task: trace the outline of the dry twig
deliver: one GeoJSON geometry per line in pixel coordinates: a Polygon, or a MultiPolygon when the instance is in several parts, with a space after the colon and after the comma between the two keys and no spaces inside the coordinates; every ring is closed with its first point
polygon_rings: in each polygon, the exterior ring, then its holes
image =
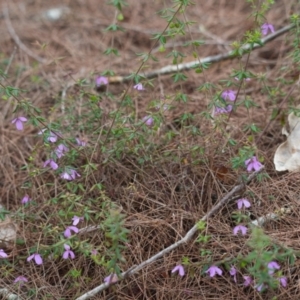
{"type": "MultiPolygon", "coordinates": [[[[187,233],[182,239],[176,242],[168,247],[157,253],[148,259],[124,272],[121,275],[117,282],[118,282],[127,277],[136,273],[146,266],[154,262],[158,259],[162,257],[167,254],[181,245],[186,243],[191,240],[194,234],[198,231],[198,221],[187,233]]],[[[199,220],[199,222],[205,221],[214,214],[227,203],[229,202],[236,193],[241,191],[245,188],[245,183],[243,182],[234,187],[231,191],[226,194],[208,213],[199,220]]],[[[88,299],[93,296],[94,296],[99,292],[109,287],[110,283],[104,283],[90,291],[75,299],[78,300],[84,300],[88,299]]],[[[249,183],[263,168],[258,171],[253,173],[247,178],[246,183],[249,183]]]]}

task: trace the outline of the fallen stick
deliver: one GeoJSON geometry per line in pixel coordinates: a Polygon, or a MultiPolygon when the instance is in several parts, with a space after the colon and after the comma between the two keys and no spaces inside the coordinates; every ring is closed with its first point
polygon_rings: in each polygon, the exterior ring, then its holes
{"type": "MultiPolygon", "coordinates": [[[[246,181],[241,183],[237,185],[229,192],[204,216],[190,229],[182,239],[178,241],[149,258],[138,265],[132,267],[126,271],[121,274],[117,281],[114,281],[114,283],[118,282],[122,280],[127,277],[136,273],[146,266],[154,262],[158,259],[162,257],[167,254],[181,245],[186,243],[191,240],[194,235],[198,230],[198,222],[205,221],[231,200],[233,195],[240,191],[244,189],[246,183],[249,183],[258,173],[265,168],[261,168],[260,170],[252,173],[246,180],[246,181]]],[[[98,293],[106,289],[110,286],[110,283],[102,283],[102,284],[93,289],[79,297],[74,300],[85,300],[96,295],[98,293]]]]}
{"type": "MultiPolygon", "coordinates": [[[[216,55],[210,56],[190,62],[173,65],[169,65],[153,71],[142,73],[141,72],[138,74],[148,79],[157,77],[161,75],[165,75],[175,73],[180,71],[189,70],[197,67],[201,64],[212,63],[235,58],[237,56],[233,56],[234,51],[232,50],[225,53],[216,55]]],[[[254,46],[247,44],[241,47],[244,51],[244,53],[247,53],[247,50],[261,48],[265,44],[273,40],[292,29],[295,26],[292,24],[288,25],[265,37],[260,40],[261,44],[254,44],[254,46]]],[[[129,74],[124,76],[115,76],[109,77],[109,83],[114,84],[131,81],[132,77],[131,78],[129,74]]]]}

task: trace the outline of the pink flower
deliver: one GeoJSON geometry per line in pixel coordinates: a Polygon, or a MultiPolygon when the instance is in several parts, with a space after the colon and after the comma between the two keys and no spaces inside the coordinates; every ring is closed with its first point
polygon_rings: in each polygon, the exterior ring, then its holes
{"type": "Polygon", "coordinates": [[[118,276],[114,273],[112,274],[111,274],[108,276],[104,278],[104,282],[108,284],[117,282],[118,280],[118,276]]]}
{"type": "Polygon", "coordinates": [[[4,251],[3,249],[0,249],[0,258],[7,258],[8,256],[4,251]]]}
{"type": "Polygon", "coordinates": [[[236,277],[237,271],[235,267],[233,266],[232,266],[229,272],[231,276],[233,276],[234,281],[237,282],[237,278],[236,277]]]}
{"type": "Polygon", "coordinates": [[[279,280],[280,284],[284,287],[288,286],[287,285],[287,278],[285,277],[280,277],[279,280]]]}
{"type": "Polygon", "coordinates": [[[222,274],[222,270],[216,266],[212,265],[214,266],[212,266],[204,273],[209,273],[209,276],[212,277],[213,277],[218,274],[219,275],[221,276],[222,274]]]}
{"type": "Polygon", "coordinates": [[[84,217],[82,217],[74,216],[72,219],[73,223],[71,224],[75,226],[79,224],[78,223],[82,220],[84,220],[84,217]]]}
{"type": "Polygon", "coordinates": [[[244,285],[246,287],[250,285],[252,282],[252,278],[249,276],[243,276],[244,280],[243,286],[244,285]]]}
{"type": "Polygon", "coordinates": [[[185,274],[185,271],[183,266],[181,264],[176,266],[172,269],[171,273],[177,272],[177,270],[179,274],[182,278],[185,274]]]}
{"type": "Polygon", "coordinates": [[[65,250],[63,254],[63,258],[66,259],[70,258],[73,259],[75,258],[75,254],[74,253],[71,249],[69,245],[65,244],[64,243],[64,248],[65,250]]]}
{"type": "Polygon", "coordinates": [[[31,201],[31,199],[27,194],[22,198],[21,203],[24,204],[29,203],[27,202],[31,201]]]}
{"type": "Polygon", "coordinates": [[[140,91],[142,90],[146,90],[145,89],[142,84],[143,83],[139,83],[135,85],[134,84],[133,88],[140,91]]]}
{"type": "Polygon", "coordinates": [[[18,276],[14,281],[14,283],[18,283],[19,281],[20,285],[21,286],[25,283],[23,282],[28,282],[28,279],[26,277],[22,276],[18,276]]]}
{"type": "Polygon", "coordinates": [[[237,235],[240,230],[242,234],[242,235],[246,235],[247,231],[247,227],[246,227],[242,225],[238,225],[234,227],[233,232],[234,235],[237,235]]]}
{"type": "Polygon", "coordinates": [[[242,199],[237,200],[237,205],[239,210],[243,208],[243,207],[248,208],[252,205],[251,204],[248,199],[244,198],[240,198],[242,199]]]}
{"type": "Polygon", "coordinates": [[[268,23],[264,23],[261,27],[261,31],[263,36],[266,36],[269,32],[273,33],[275,32],[274,27],[273,25],[268,23]]]}
{"type": "Polygon", "coordinates": [[[58,164],[52,159],[49,159],[45,161],[43,165],[43,167],[47,167],[45,166],[50,165],[50,167],[54,170],[56,170],[58,168],[58,164]]]}
{"type": "Polygon", "coordinates": [[[268,271],[269,269],[268,273],[271,275],[274,274],[275,271],[280,269],[280,266],[276,261],[272,261],[268,263],[268,271]]]}
{"type": "Polygon", "coordinates": [[[224,100],[235,101],[236,97],[236,91],[230,90],[226,90],[222,92],[221,96],[224,100]]]}
{"type": "MultiPolygon", "coordinates": [[[[251,78],[244,78],[244,81],[248,82],[251,81],[251,78]]],[[[235,80],[238,81],[239,81],[239,78],[238,77],[234,77],[235,80]]]]}
{"type": "Polygon", "coordinates": [[[63,156],[64,156],[65,153],[69,151],[69,149],[63,144],[59,144],[55,150],[54,151],[57,157],[60,158],[63,156]]]}
{"type": "Polygon", "coordinates": [[[100,76],[96,78],[96,86],[100,87],[102,85],[107,85],[108,83],[109,82],[107,77],[103,76],[100,76]]]}
{"type": "Polygon", "coordinates": [[[75,226],[69,226],[65,229],[64,234],[64,235],[67,239],[68,238],[72,235],[72,230],[74,233],[78,233],[79,231],[79,229],[75,226]]]}
{"type": "Polygon", "coordinates": [[[152,126],[154,122],[154,119],[150,116],[147,116],[143,117],[142,121],[148,126],[152,126]]]}
{"type": "Polygon", "coordinates": [[[253,156],[253,157],[245,161],[245,166],[247,167],[247,171],[250,172],[253,170],[256,171],[260,170],[263,166],[257,159],[256,156],[253,156]]]}
{"type": "Polygon", "coordinates": [[[39,255],[41,254],[35,253],[33,254],[27,258],[27,262],[29,262],[33,259],[34,259],[36,264],[38,265],[42,265],[43,263],[42,257],[39,255]]]}
{"type": "Polygon", "coordinates": [[[23,124],[23,123],[27,121],[27,118],[21,116],[19,117],[18,117],[14,119],[13,119],[11,123],[15,124],[17,130],[22,131],[24,127],[23,124]]]}

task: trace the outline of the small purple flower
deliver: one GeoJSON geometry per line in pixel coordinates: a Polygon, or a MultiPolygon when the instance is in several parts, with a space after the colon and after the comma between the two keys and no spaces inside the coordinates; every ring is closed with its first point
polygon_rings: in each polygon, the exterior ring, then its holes
{"type": "Polygon", "coordinates": [[[226,90],[222,92],[221,96],[224,100],[235,101],[236,97],[236,91],[230,90],[226,90]]]}
{"type": "Polygon", "coordinates": [[[233,275],[234,282],[237,282],[237,278],[236,277],[237,273],[237,269],[233,266],[232,266],[229,272],[232,277],[233,275]]]}
{"type": "Polygon", "coordinates": [[[14,283],[18,283],[19,281],[20,285],[21,286],[25,283],[23,282],[28,282],[28,279],[26,277],[22,276],[18,276],[14,281],[14,283]]]}
{"type": "Polygon", "coordinates": [[[50,165],[50,169],[51,167],[54,171],[55,170],[58,168],[58,164],[52,159],[49,159],[45,161],[43,165],[43,167],[47,167],[45,166],[50,165]]]}
{"type": "Polygon", "coordinates": [[[143,83],[139,83],[135,85],[134,84],[133,88],[140,91],[142,90],[146,90],[145,89],[142,84],[143,83]]]}
{"type": "Polygon", "coordinates": [[[275,271],[280,269],[280,265],[275,261],[272,261],[268,263],[268,271],[269,275],[275,274],[274,273],[275,271]]]}
{"type": "Polygon", "coordinates": [[[280,284],[284,287],[288,286],[287,285],[287,277],[280,277],[279,280],[280,284]]]}
{"type": "Polygon", "coordinates": [[[22,198],[21,203],[24,204],[29,203],[27,202],[31,201],[31,199],[27,194],[22,198]]]}
{"type": "Polygon", "coordinates": [[[275,32],[274,27],[273,25],[268,23],[264,23],[261,27],[261,31],[263,36],[266,36],[269,32],[273,33],[275,32]]]}
{"type": "Polygon", "coordinates": [[[107,77],[103,76],[100,76],[96,78],[96,86],[100,87],[102,85],[107,85],[108,83],[109,82],[107,77]]]}
{"type": "Polygon", "coordinates": [[[92,249],[94,250],[91,250],[91,255],[95,255],[94,256],[98,254],[98,251],[96,249],[92,249]]]}
{"type": "Polygon", "coordinates": [[[64,234],[64,235],[67,239],[68,238],[72,235],[72,230],[74,233],[78,233],[79,231],[79,229],[75,226],[69,226],[65,229],[64,234]]]}
{"type": "Polygon", "coordinates": [[[143,117],[142,121],[148,126],[152,126],[154,122],[154,119],[150,116],[147,116],[143,117]]]}
{"type": "Polygon", "coordinates": [[[23,124],[23,123],[27,121],[27,118],[21,116],[19,117],[18,117],[14,119],[13,119],[11,123],[15,124],[17,130],[22,131],[24,127],[23,124]]]}
{"type": "Polygon", "coordinates": [[[76,138],[76,142],[78,146],[85,147],[87,144],[88,143],[78,138],[76,138]]]}
{"type": "Polygon", "coordinates": [[[240,225],[235,226],[233,230],[233,234],[236,235],[237,235],[240,230],[242,234],[242,235],[246,235],[248,229],[247,228],[247,227],[240,224],[240,225]]]}
{"type": "Polygon", "coordinates": [[[225,107],[220,107],[216,106],[214,107],[214,111],[213,115],[215,115],[229,113],[232,111],[233,107],[232,105],[228,105],[225,107]]]}
{"type": "Polygon", "coordinates": [[[247,166],[247,171],[250,172],[253,170],[256,171],[260,170],[263,166],[258,160],[256,156],[254,156],[251,158],[246,160],[245,162],[246,168],[247,166]]]}
{"type": "Polygon", "coordinates": [[[263,289],[267,287],[266,285],[262,283],[262,284],[259,285],[257,284],[254,286],[258,292],[261,292],[263,289]]]}
{"type": "MultiPolygon", "coordinates": [[[[251,81],[251,78],[244,78],[244,81],[248,82],[251,81]]],[[[239,81],[239,78],[238,77],[234,77],[235,80],[238,81],[239,81]]]]}
{"type": "Polygon", "coordinates": [[[33,254],[27,258],[27,262],[30,262],[33,258],[35,262],[37,265],[42,265],[43,263],[43,261],[41,255],[37,253],[35,253],[33,254]]]}
{"type": "Polygon", "coordinates": [[[64,156],[65,153],[69,151],[69,149],[63,144],[59,144],[55,150],[54,151],[57,157],[60,158],[63,156],[64,156]]]}
{"type": "Polygon", "coordinates": [[[114,273],[112,274],[111,274],[108,276],[104,278],[104,282],[108,284],[117,282],[118,280],[118,276],[114,273]]]}
{"type": "Polygon", "coordinates": [[[243,208],[243,207],[248,208],[252,205],[251,204],[248,199],[244,198],[240,198],[242,199],[237,200],[237,205],[239,210],[243,208]]]}
{"type": "Polygon", "coordinates": [[[81,176],[78,172],[73,169],[69,169],[71,170],[63,171],[65,172],[61,173],[60,178],[63,179],[69,180],[69,181],[77,179],[75,178],[77,177],[81,177],[81,176]]]}
{"type": "Polygon", "coordinates": [[[244,281],[243,285],[246,287],[250,285],[252,282],[252,278],[249,276],[243,276],[244,281]]]}
{"type": "Polygon", "coordinates": [[[213,277],[218,274],[219,275],[221,276],[222,274],[222,270],[216,266],[212,265],[214,266],[212,266],[204,273],[209,273],[209,276],[212,277],[213,277]]]}
{"type": "Polygon", "coordinates": [[[71,224],[75,226],[78,225],[78,223],[83,220],[84,220],[84,217],[82,217],[74,216],[72,219],[73,223],[71,224]]]}
{"type": "MultiPolygon", "coordinates": [[[[51,131],[50,130],[46,139],[48,139],[46,140],[52,143],[55,143],[57,141],[58,137],[58,135],[51,131]]],[[[39,135],[43,134],[43,133],[49,129],[45,128],[41,130],[38,134],[39,135]]]]}
{"type": "Polygon", "coordinates": [[[177,272],[177,270],[179,274],[182,278],[185,274],[185,271],[183,266],[180,264],[176,266],[172,269],[171,273],[177,272]]]}
{"type": "Polygon", "coordinates": [[[63,254],[63,258],[66,259],[71,258],[69,259],[73,259],[75,258],[75,254],[74,253],[71,249],[69,245],[65,244],[64,243],[64,248],[65,250],[63,254]]]}
{"type": "Polygon", "coordinates": [[[0,249],[0,258],[7,258],[8,256],[4,251],[3,249],[0,249]]]}

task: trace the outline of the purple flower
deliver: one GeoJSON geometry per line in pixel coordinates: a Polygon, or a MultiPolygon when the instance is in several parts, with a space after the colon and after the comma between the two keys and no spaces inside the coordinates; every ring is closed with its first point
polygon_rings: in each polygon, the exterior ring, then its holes
{"type": "MultiPolygon", "coordinates": [[[[244,81],[248,82],[251,81],[251,78],[244,78],[244,81]]],[[[235,80],[238,81],[239,81],[239,78],[238,77],[234,77],[235,80]]]]}
{"type": "Polygon", "coordinates": [[[0,258],[7,258],[8,256],[4,251],[3,249],[0,249],[0,258]]]}
{"type": "Polygon", "coordinates": [[[273,25],[268,23],[264,23],[261,27],[261,32],[263,36],[266,36],[269,32],[273,33],[275,32],[274,27],[273,25]]]}
{"type": "Polygon", "coordinates": [[[252,205],[251,204],[248,199],[244,198],[240,198],[242,199],[237,200],[237,205],[239,210],[243,208],[242,207],[248,208],[252,205]]]}
{"type": "Polygon", "coordinates": [[[107,85],[108,83],[109,82],[107,77],[103,76],[100,76],[96,78],[96,86],[100,87],[102,85],[107,85]]]}
{"type": "Polygon", "coordinates": [[[232,111],[233,107],[232,105],[228,105],[225,107],[221,107],[215,106],[213,115],[223,114],[226,113],[230,113],[232,111]]]}
{"type": "Polygon", "coordinates": [[[254,287],[255,287],[257,291],[261,292],[265,287],[268,287],[266,285],[262,283],[263,284],[258,285],[257,283],[254,287]]]}
{"type": "Polygon", "coordinates": [[[180,264],[176,266],[172,269],[171,273],[177,272],[177,270],[179,274],[182,278],[185,274],[185,271],[183,266],[180,264]]]}
{"type": "Polygon", "coordinates": [[[88,143],[84,141],[79,139],[80,138],[76,138],[76,142],[78,146],[80,146],[85,147],[87,144],[88,143]]]}
{"type": "MultiPolygon", "coordinates": [[[[51,131],[50,130],[46,139],[48,139],[46,140],[52,143],[55,143],[57,140],[58,139],[58,135],[51,131]]],[[[44,129],[43,129],[37,134],[40,135],[42,134],[49,129],[46,128],[44,129]]]]}
{"type": "Polygon", "coordinates": [[[104,278],[104,282],[108,284],[117,282],[118,280],[118,276],[114,273],[112,274],[111,274],[108,276],[104,278]]]}
{"type": "Polygon", "coordinates": [[[256,156],[253,156],[253,157],[245,161],[245,164],[247,168],[247,171],[250,172],[253,170],[256,171],[260,170],[263,166],[259,161],[258,161],[256,156]]]}
{"type": "Polygon", "coordinates": [[[39,255],[41,254],[35,253],[33,254],[27,258],[27,262],[29,262],[33,259],[34,259],[36,264],[39,265],[43,264],[43,261],[41,256],[39,255]]]}
{"type": "Polygon", "coordinates": [[[226,90],[222,92],[221,96],[224,100],[235,101],[236,97],[236,91],[230,90],[226,90]]]}
{"type": "Polygon", "coordinates": [[[65,250],[63,254],[63,258],[66,259],[70,258],[73,259],[75,258],[75,254],[74,253],[71,249],[69,245],[65,244],[64,243],[64,248],[65,250]]]}
{"type": "Polygon", "coordinates": [[[237,235],[240,230],[242,234],[242,235],[246,235],[248,229],[246,229],[248,228],[242,225],[238,225],[234,227],[233,232],[234,235],[237,235]]]}
{"type": "Polygon", "coordinates": [[[146,90],[145,89],[142,84],[143,83],[139,83],[135,85],[134,84],[133,88],[140,91],[142,90],[146,90]]]}
{"type": "Polygon", "coordinates": [[[142,121],[148,126],[152,126],[154,122],[154,119],[150,116],[147,116],[143,117],[142,121]]]}
{"type": "Polygon", "coordinates": [[[67,239],[68,238],[72,235],[72,230],[74,233],[78,233],[79,231],[79,229],[75,226],[69,226],[65,229],[64,234],[64,235],[67,239]]]}
{"type": "Polygon", "coordinates": [[[72,219],[73,223],[71,224],[75,226],[79,224],[78,223],[82,220],[84,220],[84,217],[82,217],[74,216],[72,219]]]}
{"type": "Polygon", "coordinates": [[[45,161],[43,165],[43,167],[47,167],[45,166],[50,165],[50,169],[51,167],[54,171],[55,170],[58,168],[58,164],[52,159],[49,159],[45,161]]]}
{"type": "Polygon", "coordinates": [[[218,274],[219,275],[221,276],[222,274],[222,270],[216,266],[212,265],[214,266],[212,266],[204,273],[209,273],[209,276],[212,277],[213,277],[218,274]]]}
{"type": "Polygon", "coordinates": [[[250,285],[252,282],[252,278],[249,276],[243,276],[244,281],[243,285],[246,287],[250,285]]]}
{"type": "Polygon", "coordinates": [[[234,281],[237,282],[237,278],[236,277],[237,271],[235,267],[233,266],[232,266],[229,272],[231,276],[233,276],[234,281]]]}
{"type": "Polygon", "coordinates": [[[92,249],[94,250],[91,250],[91,255],[95,255],[94,256],[98,254],[98,251],[96,249],[92,249]]]}
{"type": "Polygon", "coordinates": [[[24,204],[29,203],[27,202],[31,201],[31,199],[27,194],[22,198],[21,203],[24,204]]]}
{"type": "Polygon", "coordinates": [[[64,156],[65,153],[69,151],[69,149],[63,144],[59,144],[55,150],[54,151],[57,157],[60,158],[63,156],[64,156]]]}
{"type": "Polygon", "coordinates": [[[15,124],[17,130],[22,131],[24,127],[23,125],[24,124],[22,123],[27,121],[27,118],[21,116],[19,117],[18,117],[14,119],[13,119],[11,123],[15,124]]]}
{"type": "Polygon", "coordinates": [[[22,276],[18,276],[14,281],[14,283],[16,283],[20,282],[20,286],[21,286],[25,283],[23,282],[28,282],[28,279],[26,277],[22,276]]]}
{"type": "Polygon", "coordinates": [[[272,261],[268,263],[268,272],[270,275],[274,274],[275,271],[280,269],[280,265],[275,261],[272,261]]]}
{"type": "Polygon", "coordinates": [[[68,181],[74,180],[78,177],[82,177],[81,176],[76,170],[72,169],[67,169],[69,170],[65,170],[62,174],[61,172],[60,177],[62,179],[70,180],[68,181]]]}
{"type": "Polygon", "coordinates": [[[285,277],[280,277],[279,280],[280,284],[284,287],[288,286],[287,285],[287,278],[285,277]]]}

